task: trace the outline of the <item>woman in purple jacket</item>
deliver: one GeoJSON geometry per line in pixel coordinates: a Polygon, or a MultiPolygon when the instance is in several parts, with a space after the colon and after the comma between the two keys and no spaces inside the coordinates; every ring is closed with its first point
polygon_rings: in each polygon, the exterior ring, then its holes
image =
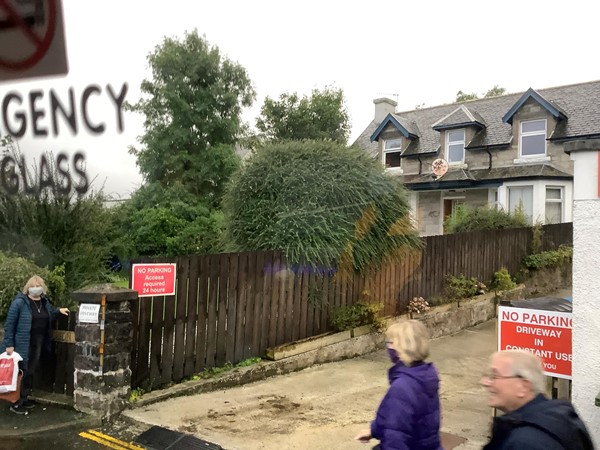
{"type": "Polygon", "coordinates": [[[356,436],[357,440],[367,444],[371,438],[380,440],[379,446],[375,447],[384,450],[442,450],[439,431],[440,425],[439,377],[433,364],[423,362],[429,356],[429,336],[426,328],[421,321],[410,320],[396,323],[390,326],[386,332],[386,345],[390,358],[394,364],[389,370],[390,386],[379,407],[370,429],[356,436]]]}

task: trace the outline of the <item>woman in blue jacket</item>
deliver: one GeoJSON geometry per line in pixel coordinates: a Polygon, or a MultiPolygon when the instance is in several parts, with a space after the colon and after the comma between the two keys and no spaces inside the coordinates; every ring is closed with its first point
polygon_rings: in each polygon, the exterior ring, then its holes
{"type": "Polygon", "coordinates": [[[14,350],[24,359],[19,364],[24,373],[20,400],[9,407],[11,411],[18,414],[26,414],[27,410],[35,405],[26,398],[31,390],[33,376],[39,368],[44,353],[49,351],[51,347],[51,322],[60,314],[68,315],[70,311],[66,308],[54,308],[46,296],[47,288],[43,279],[38,276],[32,276],[26,283],[22,292],[15,297],[10,306],[5,323],[5,334],[3,343],[0,349],[0,353],[5,352],[10,355],[14,350]]]}
{"type": "Polygon", "coordinates": [[[421,321],[410,320],[396,323],[390,326],[386,332],[386,344],[389,356],[394,365],[389,370],[390,386],[379,407],[375,419],[371,424],[371,428],[356,436],[357,440],[367,444],[371,438],[380,440],[380,444],[374,448],[385,450],[442,450],[440,439],[440,420],[439,379],[437,371],[432,363],[423,362],[429,355],[429,336],[426,328],[421,321]]]}

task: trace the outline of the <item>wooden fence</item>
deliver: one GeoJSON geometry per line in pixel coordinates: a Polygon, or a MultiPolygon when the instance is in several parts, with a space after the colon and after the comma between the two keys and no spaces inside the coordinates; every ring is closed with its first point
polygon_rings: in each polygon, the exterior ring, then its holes
{"type": "MultiPolygon", "coordinates": [[[[519,270],[523,257],[529,253],[532,241],[532,229],[517,229],[486,231],[427,237],[423,250],[367,276],[348,274],[329,268],[319,270],[289,265],[279,252],[260,252],[229,254],[183,256],[172,259],[145,259],[132,262],[175,262],[177,266],[177,291],[175,296],[141,297],[134,310],[134,348],[132,354],[132,387],[152,388],[179,380],[208,368],[224,366],[228,361],[234,364],[247,358],[264,355],[267,348],[317,335],[331,330],[329,319],[333,308],[354,304],[367,291],[370,299],[384,302],[383,315],[399,314],[405,311],[410,299],[419,295],[427,299],[442,293],[446,276],[462,274],[489,283],[495,271],[505,266],[513,275],[519,270]]],[[[572,223],[544,226],[542,249],[553,249],[562,244],[572,244],[572,223]]]]}

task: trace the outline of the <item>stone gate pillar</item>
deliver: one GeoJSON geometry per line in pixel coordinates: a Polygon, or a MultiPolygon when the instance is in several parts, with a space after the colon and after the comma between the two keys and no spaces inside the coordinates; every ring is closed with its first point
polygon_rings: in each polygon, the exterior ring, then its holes
{"type": "Polygon", "coordinates": [[[598,270],[600,263],[600,139],[571,141],[565,144],[565,152],[569,153],[574,163],[574,185],[573,234],[574,247],[573,264],[573,362],[572,401],[585,422],[595,442],[596,446],[600,445],[600,408],[595,405],[595,399],[600,391],[600,347],[597,342],[600,331],[600,276],[598,270]]]}
{"type": "Polygon", "coordinates": [[[75,343],[74,375],[75,379],[74,400],[75,409],[85,413],[99,415],[106,419],[124,410],[130,394],[131,375],[130,362],[132,347],[133,320],[130,306],[131,302],[138,300],[138,293],[132,290],[112,287],[108,284],[73,292],[73,298],[79,303],[80,311],[75,329],[75,343]]]}

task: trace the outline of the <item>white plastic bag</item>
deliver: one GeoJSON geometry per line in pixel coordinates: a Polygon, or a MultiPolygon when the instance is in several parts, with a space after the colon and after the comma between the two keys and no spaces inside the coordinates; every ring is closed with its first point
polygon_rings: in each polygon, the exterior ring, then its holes
{"type": "Polygon", "coordinates": [[[23,359],[18,353],[13,351],[11,355],[9,355],[5,352],[0,355],[0,393],[15,392],[17,388],[19,369],[18,363],[23,359]]]}

